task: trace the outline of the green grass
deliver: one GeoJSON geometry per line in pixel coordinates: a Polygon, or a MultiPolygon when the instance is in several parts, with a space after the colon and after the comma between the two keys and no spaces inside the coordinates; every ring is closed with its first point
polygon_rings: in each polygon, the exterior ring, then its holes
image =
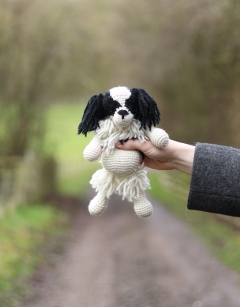
{"type": "Polygon", "coordinates": [[[216,219],[216,215],[198,211],[191,211],[186,209],[187,198],[185,201],[172,191],[162,186],[158,180],[157,173],[154,172],[149,174],[152,189],[148,192],[157,200],[167,207],[170,211],[175,213],[178,217],[182,218],[201,239],[205,243],[215,256],[221,260],[224,263],[235,270],[240,274],[240,232],[235,230],[231,226],[216,219]]]}
{"type": "MultiPolygon", "coordinates": [[[[1,219],[0,228],[0,306],[8,307],[12,307],[19,298],[28,294],[29,287],[29,279],[38,264],[43,260],[44,256],[41,251],[44,245],[59,237],[62,241],[63,232],[67,231],[66,224],[68,217],[66,214],[61,213],[52,207],[44,204],[34,205],[24,205],[20,206],[14,211],[8,213],[1,219]]],[[[84,107],[79,104],[70,104],[69,103],[52,105],[45,111],[46,131],[42,152],[46,156],[52,156],[56,159],[59,169],[59,177],[58,188],[61,193],[68,195],[82,196],[86,191],[92,174],[97,166],[97,163],[92,163],[86,162],[83,158],[83,150],[92,138],[91,133],[87,138],[77,135],[77,128],[82,116],[84,107]]]]}
{"type": "Polygon", "coordinates": [[[88,171],[83,174],[70,175],[65,177],[60,180],[59,181],[59,190],[62,195],[80,197],[84,197],[88,188],[89,186],[90,188],[89,182],[91,178],[92,172],[88,171]]]}
{"type": "Polygon", "coordinates": [[[54,104],[47,108],[45,115],[46,125],[46,131],[44,147],[44,152],[49,154],[53,154],[60,162],[72,159],[81,158],[82,149],[86,146],[89,141],[91,137],[86,138],[83,136],[78,136],[77,131],[78,125],[82,117],[83,112],[84,108],[80,103],[76,104],[64,103],[59,104],[54,104]]]}
{"type": "Polygon", "coordinates": [[[0,298],[1,306],[7,307],[15,304],[17,300],[28,293],[29,289],[29,278],[38,264],[42,261],[42,255],[39,251],[49,239],[49,237],[55,237],[62,235],[63,227],[67,221],[66,216],[50,206],[44,205],[38,205],[24,205],[17,207],[15,211],[7,213],[1,220],[0,227],[0,298]]]}
{"type": "Polygon", "coordinates": [[[77,135],[77,129],[82,117],[85,106],[78,103],[63,103],[51,105],[46,112],[46,133],[44,145],[44,153],[56,157],[60,172],[59,181],[59,192],[66,195],[82,196],[87,189],[91,176],[94,172],[99,167],[97,162],[90,163],[84,160],[83,155],[83,150],[92,138],[93,134],[91,133],[86,137],[82,135],[77,135]],[[63,169],[69,169],[69,171],[63,171],[63,169]]]}

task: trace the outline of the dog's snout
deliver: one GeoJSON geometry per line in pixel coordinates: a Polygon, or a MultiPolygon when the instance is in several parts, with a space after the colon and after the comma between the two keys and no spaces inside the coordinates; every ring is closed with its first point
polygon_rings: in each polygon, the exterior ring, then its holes
{"type": "Polygon", "coordinates": [[[123,120],[124,116],[130,114],[125,110],[121,110],[117,112],[119,113],[118,114],[122,116],[122,118],[123,120]]]}

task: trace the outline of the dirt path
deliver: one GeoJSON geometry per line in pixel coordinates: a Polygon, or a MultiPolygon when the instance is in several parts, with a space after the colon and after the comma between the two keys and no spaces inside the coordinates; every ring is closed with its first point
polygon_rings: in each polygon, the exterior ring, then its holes
{"type": "Polygon", "coordinates": [[[66,252],[58,260],[53,268],[45,272],[36,286],[36,297],[30,302],[24,303],[23,307],[189,307],[240,307],[240,282],[236,274],[223,266],[211,255],[195,236],[184,222],[180,221],[160,206],[154,204],[154,211],[153,216],[147,219],[141,219],[135,216],[129,203],[121,203],[117,197],[112,199],[106,212],[100,217],[90,217],[87,211],[87,202],[84,207],[75,217],[74,230],[67,244],[66,252]]]}

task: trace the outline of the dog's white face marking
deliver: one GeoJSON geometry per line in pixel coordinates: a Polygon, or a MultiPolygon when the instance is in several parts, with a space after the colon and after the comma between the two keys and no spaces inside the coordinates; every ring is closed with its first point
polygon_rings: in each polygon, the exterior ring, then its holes
{"type": "Polygon", "coordinates": [[[121,106],[117,109],[116,110],[114,114],[112,119],[115,125],[117,125],[120,127],[125,128],[123,127],[128,127],[132,121],[133,117],[133,115],[128,109],[125,105],[126,100],[131,96],[131,92],[128,88],[123,86],[119,86],[119,87],[112,88],[110,91],[110,95],[113,99],[114,100],[119,102],[121,106]]]}
{"type": "Polygon", "coordinates": [[[123,86],[118,86],[120,87],[115,87],[110,90],[110,95],[113,99],[114,100],[118,101],[122,106],[125,106],[125,101],[131,96],[131,92],[128,88],[123,86]]]}

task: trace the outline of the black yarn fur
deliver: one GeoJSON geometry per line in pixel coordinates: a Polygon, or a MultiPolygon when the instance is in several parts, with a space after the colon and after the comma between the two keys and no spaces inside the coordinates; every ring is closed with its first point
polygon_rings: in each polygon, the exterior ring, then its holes
{"type": "Polygon", "coordinates": [[[120,103],[112,98],[109,91],[107,91],[104,96],[102,104],[103,104],[104,111],[106,116],[109,116],[114,115],[115,112],[118,107],[121,107],[120,103]]]}
{"type": "MultiPolygon", "coordinates": [[[[122,107],[120,103],[112,98],[108,90],[105,95],[101,94],[92,96],[88,102],[83,115],[82,120],[78,127],[78,134],[83,134],[86,136],[88,132],[95,130],[99,127],[99,121],[109,116],[113,115],[118,107],[122,107]]],[[[131,95],[126,101],[125,105],[134,116],[134,118],[140,121],[141,125],[140,129],[142,128],[146,129],[147,127],[151,130],[151,126],[156,126],[160,121],[160,112],[156,103],[152,97],[143,89],[139,88],[131,88],[131,95]]]]}
{"type": "Polygon", "coordinates": [[[126,106],[131,112],[134,116],[134,118],[140,121],[141,125],[140,129],[142,128],[146,129],[147,126],[151,131],[151,126],[156,126],[160,121],[160,112],[158,108],[157,104],[153,98],[143,89],[139,88],[133,88],[129,91],[131,91],[131,96],[127,99],[125,104],[126,106]]]}
{"type": "Polygon", "coordinates": [[[99,122],[100,120],[105,118],[105,114],[104,109],[102,103],[103,98],[103,94],[98,94],[100,95],[95,95],[90,98],[86,107],[83,115],[82,120],[78,127],[78,134],[83,134],[86,136],[88,132],[92,131],[98,128],[99,126],[99,122]]]}

